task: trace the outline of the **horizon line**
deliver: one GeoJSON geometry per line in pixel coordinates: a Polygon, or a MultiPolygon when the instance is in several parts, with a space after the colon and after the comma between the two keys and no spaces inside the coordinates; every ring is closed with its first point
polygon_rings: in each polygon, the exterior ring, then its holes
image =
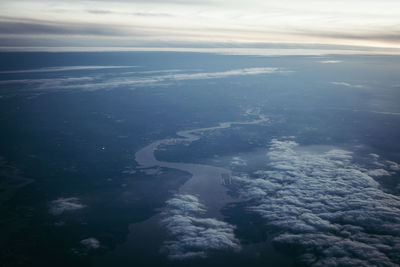
{"type": "Polygon", "coordinates": [[[51,53],[64,52],[180,52],[207,53],[233,55],[274,56],[296,55],[313,56],[340,55],[400,55],[400,49],[385,49],[378,47],[356,47],[356,49],[351,46],[346,47],[324,48],[306,47],[302,46],[301,48],[285,47],[278,48],[242,47],[148,47],[142,46],[138,47],[134,46],[130,47],[126,46],[25,46],[0,46],[0,53],[15,52],[47,52],[51,53]]]}

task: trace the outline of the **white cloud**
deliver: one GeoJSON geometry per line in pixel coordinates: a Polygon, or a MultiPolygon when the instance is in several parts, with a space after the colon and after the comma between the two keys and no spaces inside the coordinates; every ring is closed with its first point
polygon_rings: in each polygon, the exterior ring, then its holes
{"type": "Polygon", "coordinates": [[[147,169],[142,169],[143,172],[147,175],[161,175],[163,172],[158,168],[149,168],[147,169]]]}
{"type": "MultiPolygon", "coordinates": [[[[26,84],[29,90],[40,90],[44,91],[51,90],[67,90],[78,89],[92,91],[92,90],[107,89],[105,90],[112,89],[123,86],[135,87],[144,86],[159,86],[176,82],[190,80],[217,79],[225,78],[233,76],[238,76],[257,75],[289,72],[279,68],[267,67],[260,68],[247,68],[216,72],[179,73],[175,70],[171,70],[170,73],[161,75],[152,75],[136,77],[132,77],[132,73],[119,73],[114,76],[106,76],[99,74],[91,76],[79,77],[68,77],[48,79],[33,79],[11,80],[6,80],[0,81],[0,84],[26,84]]],[[[159,73],[167,72],[167,70],[165,70],[159,73]]]]}
{"type": "Polygon", "coordinates": [[[170,234],[176,240],[164,242],[163,249],[167,252],[170,259],[184,260],[184,259],[200,257],[202,258],[207,256],[207,252],[214,250],[232,250],[236,251],[240,249],[239,241],[234,237],[234,226],[222,221],[212,218],[201,218],[200,216],[206,212],[204,205],[199,202],[198,198],[192,195],[175,195],[175,197],[167,201],[167,205],[165,213],[165,217],[161,222],[167,229],[170,234]]]}
{"type": "Polygon", "coordinates": [[[395,266],[400,263],[400,198],[386,193],[379,189],[379,184],[369,175],[370,171],[360,167],[353,163],[352,153],[344,150],[334,149],[323,153],[310,151],[293,141],[284,141],[272,140],[267,154],[269,169],[257,171],[258,178],[238,177],[234,178],[241,186],[243,196],[253,200],[254,205],[248,208],[264,217],[267,225],[277,227],[279,234],[274,239],[275,243],[285,246],[292,245],[298,247],[303,254],[302,260],[308,265],[321,266],[395,266]]]}
{"type": "Polygon", "coordinates": [[[183,74],[179,74],[167,75],[161,78],[167,79],[178,80],[176,81],[185,80],[209,79],[221,78],[224,78],[232,76],[256,75],[263,74],[270,74],[283,71],[278,68],[264,67],[260,68],[249,68],[237,69],[220,72],[207,72],[199,73],[183,74]]]}
{"type": "Polygon", "coordinates": [[[375,170],[370,170],[368,171],[368,175],[374,177],[386,176],[390,176],[390,173],[387,171],[383,169],[373,169],[375,170]]]}
{"type": "Polygon", "coordinates": [[[247,164],[246,160],[243,159],[239,157],[233,157],[231,163],[232,166],[246,166],[247,164]]]}
{"type": "Polygon", "coordinates": [[[326,64],[331,64],[340,63],[343,61],[339,60],[322,60],[324,61],[319,61],[319,63],[326,64]]]}
{"type": "Polygon", "coordinates": [[[59,215],[65,212],[66,211],[71,211],[81,209],[85,207],[85,205],[81,204],[79,199],[75,197],[71,197],[69,198],[60,198],[51,202],[49,212],[54,215],[59,215]]]}
{"type": "Polygon", "coordinates": [[[386,163],[392,171],[400,171],[400,164],[397,163],[392,161],[386,161],[386,163]]]}
{"type": "Polygon", "coordinates": [[[342,86],[354,88],[363,88],[366,86],[360,85],[356,85],[345,82],[331,82],[331,84],[338,85],[338,86],[342,86]]]}
{"type": "Polygon", "coordinates": [[[96,238],[90,237],[92,238],[88,238],[80,241],[80,243],[86,247],[86,248],[91,249],[96,249],[100,247],[100,243],[96,238]]]}

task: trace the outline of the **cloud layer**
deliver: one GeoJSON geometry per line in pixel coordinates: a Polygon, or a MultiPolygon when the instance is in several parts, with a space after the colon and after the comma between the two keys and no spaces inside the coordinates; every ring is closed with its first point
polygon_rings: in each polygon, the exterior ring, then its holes
{"type": "Polygon", "coordinates": [[[155,46],[176,44],[180,47],[186,45],[200,44],[217,45],[279,43],[353,45],[389,47],[399,47],[399,32],[398,15],[400,7],[398,1],[390,0],[381,1],[363,0],[324,2],[312,0],[297,1],[287,0],[277,2],[255,0],[226,2],[221,0],[193,1],[112,1],[74,1],[28,0],[22,1],[2,0],[0,4],[3,15],[0,19],[0,39],[3,45],[12,44],[12,46],[34,46],[39,44],[43,46],[155,46]]]}
{"type": "Polygon", "coordinates": [[[261,170],[256,173],[258,178],[238,177],[234,179],[241,185],[242,195],[250,199],[254,204],[248,209],[261,215],[265,220],[266,224],[277,229],[278,234],[274,239],[275,243],[284,246],[296,246],[302,253],[302,260],[307,264],[317,266],[397,266],[400,262],[400,198],[383,192],[377,183],[370,175],[380,176],[389,174],[396,168],[397,164],[392,164],[394,168],[390,167],[388,162],[383,163],[386,172],[369,170],[360,167],[353,163],[352,153],[344,150],[334,149],[323,153],[310,151],[293,141],[272,140],[267,156],[269,166],[268,170],[261,170]]]}
{"type": "Polygon", "coordinates": [[[222,221],[212,218],[201,218],[200,216],[206,212],[204,205],[199,202],[198,198],[192,195],[175,195],[175,197],[167,201],[167,205],[165,213],[165,217],[161,222],[167,229],[170,235],[174,237],[174,241],[166,241],[163,248],[168,254],[169,259],[181,260],[199,257],[201,258],[206,257],[209,251],[218,250],[232,250],[236,251],[240,249],[239,241],[234,237],[234,226],[222,221]]]}

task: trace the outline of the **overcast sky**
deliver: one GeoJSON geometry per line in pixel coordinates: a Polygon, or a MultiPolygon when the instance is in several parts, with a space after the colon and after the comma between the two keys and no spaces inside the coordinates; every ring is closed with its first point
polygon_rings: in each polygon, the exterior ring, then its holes
{"type": "Polygon", "coordinates": [[[0,0],[0,46],[167,46],[183,46],[194,47],[239,45],[243,46],[267,44],[313,44],[367,46],[386,48],[400,48],[400,0],[337,0],[333,1],[321,0],[281,0],[277,1],[259,0],[202,0],[151,0],[115,1],[97,0],[85,1],[71,0],[67,1],[47,0],[0,0]]]}

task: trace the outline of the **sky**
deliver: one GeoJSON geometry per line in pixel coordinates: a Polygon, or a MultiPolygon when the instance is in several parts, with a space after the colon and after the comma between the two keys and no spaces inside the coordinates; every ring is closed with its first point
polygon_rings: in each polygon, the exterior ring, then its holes
{"type": "Polygon", "coordinates": [[[0,0],[0,47],[7,47],[194,47],[294,47],[313,46],[328,47],[337,46],[372,48],[387,51],[400,51],[400,0],[338,0],[334,1],[320,0],[286,0],[274,1],[262,0],[232,1],[214,0],[154,0],[150,1],[140,0],[124,0],[110,1],[102,0],[70,1],[44,0],[0,0]]]}

